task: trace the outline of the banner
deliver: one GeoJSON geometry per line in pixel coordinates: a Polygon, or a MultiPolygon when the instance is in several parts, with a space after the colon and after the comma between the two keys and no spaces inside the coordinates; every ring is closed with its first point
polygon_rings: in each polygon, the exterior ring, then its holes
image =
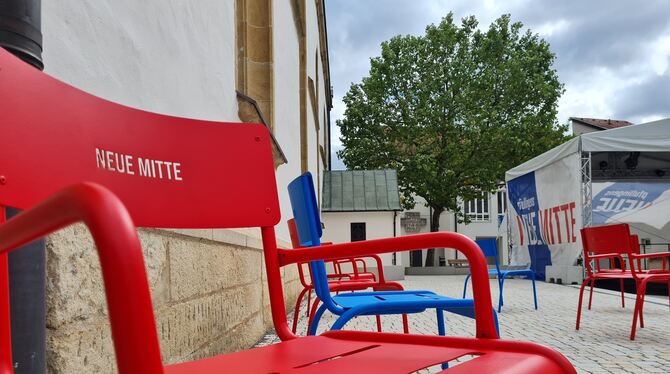
{"type": "Polygon", "coordinates": [[[592,184],[593,197],[592,201],[593,225],[615,223],[643,223],[660,230],[664,229],[670,220],[670,183],[666,182],[601,182],[592,184]]]}
{"type": "Polygon", "coordinates": [[[508,181],[507,185],[510,210],[511,239],[512,249],[511,264],[516,265],[529,264],[539,277],[544,279],[546,265],[574,265],[581,251],[581,242],[579,232],[582,224],[580,187],[581,189],[580,160],[578,154],[573,154],[557,161],[550,165],[508,181]]]}

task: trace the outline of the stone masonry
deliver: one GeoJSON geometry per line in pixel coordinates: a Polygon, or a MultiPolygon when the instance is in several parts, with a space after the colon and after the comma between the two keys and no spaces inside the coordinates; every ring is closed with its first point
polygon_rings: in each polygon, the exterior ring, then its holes
{"type": "MultiPolygon", "coordinates": [[[[176,231],[139,229],[151,289],[156,321],[164,363],[173,363],[247,348],[260,339],[271,326],[271,319],[261,241],[249,235],[230,230],[176,231]]],[[[87,229],[82,225],[74,225],[49,237],[47,243],[47,350],[48,371],[54,373],[115,373],[115,361],[99,264],[94,246],[87,229]]],[[[288,306],[292,306],[300,289],[295,267],[286,267],[283,273],[288,306]]]]}

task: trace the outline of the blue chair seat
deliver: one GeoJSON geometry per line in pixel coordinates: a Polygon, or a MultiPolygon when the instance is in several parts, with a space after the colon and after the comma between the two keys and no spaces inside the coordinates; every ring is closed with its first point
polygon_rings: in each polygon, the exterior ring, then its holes
{"type": "MultiPolygon", "coordinates": [[[[445,334],[442,318],[442,310],[469,318],[474,318],[474,303],[472,299],[459,299],[442,296],[430,291],[413,291],[406,291],[356,292],[332,296],[332,301],[342,309],[336,322],[332,325],[331,330],[340,330],[351,319],[357,316],[423,313],[427,309],[436,309],[438,313],[438,329],[441,336],[445,334]]],[[[309,335],[315,335],[319,320],[327,309],[326,305],[322,305],[314,316],[314,322],[310,327],[309,335]]],[[[495,326],[499,333],[497,314],[494,309],[495,326]]]]}
{"type": "Polygon", "coordinates": [[[472,299],[458,299],[442,296],[430,291],[413,291],[385,292],[361,292],[345,294],[341,294],[333,297],[334,301],[344,309],[363,308],[370,310],[364,313],[365,315],[411,313],[419,313],[424,311],[428,308],[438,308],[470,318],[474,318],[474,312],[473,308],[474,304],[472,299]]]}

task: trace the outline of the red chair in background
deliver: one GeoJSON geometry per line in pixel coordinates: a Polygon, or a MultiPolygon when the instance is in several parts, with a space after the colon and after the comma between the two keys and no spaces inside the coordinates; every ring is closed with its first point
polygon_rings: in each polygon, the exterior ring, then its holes
{"type": "MultiPolygon", "coordinates": [[[[581,232],[584,255],[584,261],[588,276],[581,285],[576,322],[576,330],[580,328],[581,311],[584,288],[587,284],[591,284],[591,295],[593,284],[596,280],[607,279],[619,279],[621,283],[622,301],[622,306],[624,305],[623,284],[623,279],[633,279],[636,284],[636,300],[630,337],[631,341],[635,339],[638,317],[640,321],[640,327],[644,327],[643,308],[647,284],[651,282],[667,283],[670,288],[670,272],[666,268],[667,261],[670,257],[670,252],[639,254],[639,248],[638,239],[630,234],[629,224],[616,224],[605,226],[582,228],[581,232]],[[641,265],[643,259],[658,258],[662,259],[663,269],[655,270],[644,270],[641,265]],[[599,263],[602,258],[610,261],[610,265],[614,266],[614,259],[618,259],[621,265],[621,269],[601,269],[599,263]],[[624,254],[628,262],[629,270],[625,267],[624,254]],[[591,265],[591,260],[595,261],[595,270],[591,265]]],[[[589,310],[591,305],[591,296],[589,300],[589,310]]]]}
{"type": "MultiPolygon", "coordinates": [[[[583,245],[583,260],[587,273],[587,277],[583,280],[582,291],[587,283],[590,288],[588,305],[587,309],[590,310],[592,306],[593,290],[596,280],[606,280],[619,279],[622,309],[625,307],[624,288],[624,279],[632,279],[632,272],[626,268],[626,263],[624,258],[628,253],[627,245],[617,245],[617,243],[605,243],[601,246],[598,246],[587,251],[587,247],[583,245]],[[606,261],[608,267],[603,267],[603,261],[606,261]]],[[[581,295],[580,300],[579,308],[581,308],[581,295]]],[[[632,242],[632,236],[628,242],[632,242]]],[[[579,321],[576,328],[579,329],[579,321]]],[[[590,233],[587,235],[598,235],[590,233]]],[[[602,238],[606,241],[608,239],[602,238]]]]}
{"type": "MultiPolygon", "coordinates": [[[[380,257],[375,255],[356,258],[336,259],[331,261],[332,266],[336,270],[335,274],[328,274],[328,277],[336,279],[329,282],[329,287],[333,293],[359,291],[371,288],[375,291],[394,290],[404,290],[403,286],[399,283],[386,281],[384,276],[382,263],[380,257]],[[349,262],[356,270],[356,262],[361,261],[365,263],[364,258],[371,258],[376,261],[379,274],[379,281],[374,277],[374,273],[369,273],[373,277],[356,277],[349,273],[342,273],[337,264],[349,262]]],[[[313,307],[310,307],[311,297],[314,286],[311,280],[311,270],[308,263],[298,263],[299,278],[303,288],[299,294],[295,305],[292,332],[296,333],[299,316],[300,307],[304,296],[307,292],[307,300],[306,313],[309,318],[308,329],[318,306],[318,299],[315,300],[313,307]],[[307,266],[310,276],[310,281],[306,279],[303,266],[307,266]]],[[[293,248],[301,248],[294,218],[287,221],[293,248]]],[[[407,315],[402,314],[404,333],[409,333],[409,328],[407,315]]],[[[377,330],[382,332],[381,318],[377,314],[376,318],[377,330]]],[[[332,245],[332,243],[322,243],[323,246],[332,245]]]]}
{"type": "Polygon", "coordinates": [[[390,373],[410,373],[472,354],[477,357],[448,369],[450,374],[479,372],[560,374],[577,372],[565,357],[553,350],[535,343],[499,340],[494,324],[486,262],[479,248],[467,237],[453,233],[434,233],[301,249],[277,249],[274,227],[281,219],[269,130],[261,125],[221,123],[178,118],[132,109],[91,96],[45,75],[0,49],[0,208],[10,205],[25,211],[0,225],[0,373],[12,373],[11,344],[6,254],[24,244],[76,222],[83,222],[90,230],[99,255],[118,371],[122,373],[266,373],[270,372],[331,373],[370,371],[390,373]],[[135,224],[146,227],[175,228],[227,228],[260,227],[273,323],[282,343],[168,366],[163,366],[144,260],[135,224]],[[281,267],[314,260],[346,258],[437,247],[455,248],[464,254],[471,266],[476,322],[476,338],[463,338],[348,331],[329,331],[319,336],[297,337],[290,330],[286,318],[281,267]]]}

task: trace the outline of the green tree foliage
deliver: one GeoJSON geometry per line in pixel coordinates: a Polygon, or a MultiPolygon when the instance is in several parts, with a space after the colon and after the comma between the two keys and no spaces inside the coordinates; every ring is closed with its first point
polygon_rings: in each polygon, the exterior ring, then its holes
{"type": "MultiPolygon", "coordinates": [[[[423,36],[397,36],[381,44],[381,56],[372,58],[369,75],[358,84],[353,84],[344,98],[346,109],[343,119],[336,122],[341,130],[344,149],[337,153],[349,169],[393,168],[398,170],[400,189],[404,206],[410,210],[415,204],[413,196],[421,196],[433,210],[431,231],[439,231],[439,216],[446,210],[455,211],[461,221],[467,220],[459,208],[458,198],[471,199],[495,189],[497,182],[503,179],[505,171],[565,141],[566,125],[559,125],[556,119],[557,102],[564,89],[552,65],[555,57],[544,40],[529,31],[522,33],[522,23],[511,23],[509,15],[504,15],[491,24],[487,32],[477,29],[478,22],[473,16],[464,18],[459,27],[450,14],[437,25],[430,25],[423,36]]],[[[429,250],[426,265],[433,266],[433,251],[429,250]]]]}

